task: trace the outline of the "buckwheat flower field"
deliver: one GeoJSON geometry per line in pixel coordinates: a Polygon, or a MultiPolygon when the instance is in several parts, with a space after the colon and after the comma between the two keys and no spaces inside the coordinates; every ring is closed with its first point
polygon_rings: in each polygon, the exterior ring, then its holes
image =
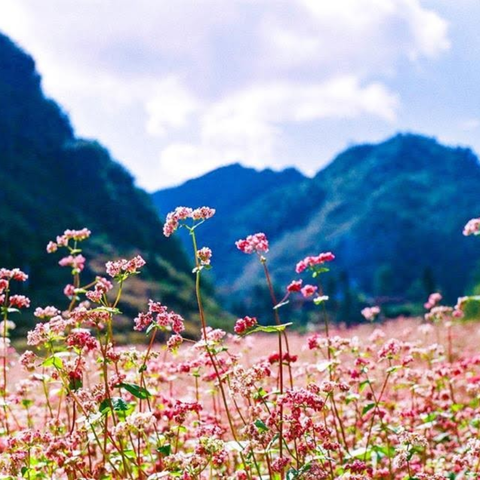
{"type": "MultiPolygon", "coordinates": [[[[441,295],[433,292],[425,302],[425,318],[377,322],[381,309],[374,305],[361,311],[368,323],[346,330],[329,324],[325,309],[327,299],[321,282],[335,264],[334,252],[314,253],[292,266],[292,281],[285,289],[285,298],[276,298],[268,267],[268,238],[259,232],[237,242],[239,251],[259,258],[272,301],[272,322],[268,326],[259,323],[253,311],[227,328],[230,332],[211,328],[202,303],[201,273],[211,265],[212,250],[197,245],[198,228],[216,213],[212,208],[178,208],[168,215],[163,233],[170,237],[179,227],[188,229],[195,254],[195,291],[201,323],[196,341],[183,336],[185,319],[155,298],[133,320],[132,328],[147,335],[148,347],[121,347],[116,344],[114,324],[121,307],[122,287],[134,275],[140,274],[145,262],[141,256],[107,262],[105,275],[88,284],[81,283],[86,260],[80,247],[90,236],[90,230],[68,230],[47,245],[48,253],[59,256],[59,265],[71,269],[72,279],[64,291],[71,303],[65,312],[51,305],[30,306],[29,298],[15,294],[16,284],[28,279],[20,269],[0,269],[0,298],[2,317],[0,440],[0,478],[9,479],[214,479],[246,480],[273,479],[384,479],[427,480],[480,478],[480,324],[463,319],[465,306],[476,297],[462,297],[454,307],[443,305],[441,295]],[[317,306],[320,322],[313,333],[302,336],[291,331],[292,326],[281,310],[291,296],[301,295],[317,306]],[[9,335],[14,317],[27,307],[33,307],[38,321],[27,340],[29,349],[19,356],[11,345],[9,335]],[[167,339],[165,346],[155,341],[160,331],[167,339]]],[[[465,226],[464,235],[480,235],[480,219],[473,219],[465,226]]]]}

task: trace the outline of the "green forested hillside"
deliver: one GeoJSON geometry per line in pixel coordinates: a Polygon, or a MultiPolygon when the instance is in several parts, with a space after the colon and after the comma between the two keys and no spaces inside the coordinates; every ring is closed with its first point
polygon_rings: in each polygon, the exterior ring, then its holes
{"type": "MultiPolygon", "coordinates": [[[[378,145],[362,145],[351,148],[339,155],[312,179],[297,178],[289,184],[272,186],[260,195],[230,206],[228,213],[229,240],[262,230],[270,236],[271,246],[270,257],[277,286],[282,289],[295,276],[294,265],[303,256],[325,250],[334,251],[337,257],[329,277],[330,289],[341,299],[347,292],[399,302],[410,300],[421,302],[432,287],[441,291],[452,301],[471,287],[480,252],[475,242],[462,236],[462,228],[466,221],[480,212],[480,164],[471,149],[445,147],[433,139],[411,134],[396,136],[378,145]]],[[[226,259],[220,258],[214,267],[225,298],[238,298],[239,291],[244,293],[261,274],[258,262],[252,261],[246,266],[247,259],[232,247],[226,259]]],[[[214,208],[217,204],[214,190],[206,200],[214,208]]],[[[176,193],[181,198],[181,186],[176,193]]],[[[189,191],[195,186],[190,182],[189,191]]]]}
{"type": "MultiPolygon", "coordinates": [[[[131,291],[126,294],[127,304],[122,307],[126,313],[134,314],[139,309],[143,309],[149,297],[154,297],[188,315],[195,311],[190,263],[177,239],[166,239],[162,233],[162,225],[148,195],[135,186],[132,176],[120,165],[112,160],[107,150],[98,143],[77,138],[66,116],[55,102],[45,97],[41,88],[41,80],[32,58],[22,51],[5,36],[0,35],[0,266],[20,267],[30,274],[24,293],[32,297],[33,303],[65,305],[67,300],[62,294],[63,285],[68,279],[68,272],[57,265],[58,255],[47,255],[45,248],[47,242],[68,228],[88,227],[92,232],[92,240],[88,241],[87,256],[94,259],[93,270],[85,273],[87,278],[102,272],[106,260],[139,253],[148,261],[144,272],[132,282],[131,291]]],[[[213,303],[209,307],[219,313],[213,303]]]]}

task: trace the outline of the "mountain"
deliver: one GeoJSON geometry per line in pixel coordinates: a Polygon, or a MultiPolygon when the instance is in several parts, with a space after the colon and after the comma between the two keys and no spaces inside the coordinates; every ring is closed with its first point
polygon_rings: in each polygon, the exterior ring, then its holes
{"type": "MultiPolygon", "coordinates": [[[[147,265],[142,273],[131,282],[131,288],[125,292],[124,312],[134,315],[144,308],[149,297],[157,299],[189,316],[197,309],[191,293],[194,287],[191,272],[191,264],[177,239],[166,239],[162,233],[162,225],[149,196],[135,185],[132,176],[119,164],[112,160],[107,150],[97,142],[77,138],[67,116],[54,101],[45,97],[41,87],[41,80],[32,58],[5,36],[0,34],[0,166],[0,265],[8,268],[19,267],[27,271],[31,277],[21,293],[31,296],[33,304],[66,306],[66,299],[62,293],[63,285],[69,280],[69,273],[58,266],[58,255],[46,255],[46,243],[68,228],[89,228],[93,234],[86,251],[88,257],[94,259],[92,269],[86,273],[87,279],[104,272],[104,264],[107,260],[139,253],[146,259],[147,265]]],[[[210,300],[209,307],[218,314],[219,308],[210,300]]]]}
{"type": "MultiPolygon", "coordinates": [[[[470,149],[443,146],[434,139],[412,134],[399,134],[381,143],[355,146],[340,154],[312,179],[298,177],[282,185],[274,183],[260,195],[251,195],[231,205],[217,229],[209,233],[212,246],[262,230],[269,236],[271,247],[268,257],[277,286],[281,289],[295,277],[294,266],[303,256],[329,250],[337,254],[327,281],[332,289],[338,291],[343,284],[359,293],[369,296],[421,301],[432,287],[441,290],[449,301],[464,293],[470,284],[475,266],[480,261],[480,249],[473,239],[462,237],[462,226],[480,211],[480,163],[470,149]]],[[[220,247],[223,257],[213,264],[225,298],[237,297],[240,292],[245,292],[261,275],[261,267],[256,259],[249,259],[234,251],[235,247],[220,247]]],[[[174,189],[180,204],[186,203],[189,193],[207,177],[213,178],[219,170],[174,189]]],[[[221,189],[203,190],[202,202],[214,207],[221,205],[221,189]]],[[[236,173],[223,182],[233,182],[241,177],[236,173]]],[[[157,192],[154,197],[158,207],[162,192],[157,192]]],[[[248,184],[239,185],[240,179],[235,188],[248,190],[248,184]]]]}
{"type": "MultiPolygon", "coordinates": [[[[213,273],[220,284],[232,278],[232,271],[238,272],[244,264],[235,246],[235,241],[250,233],[256,222],[261,221],[256,212],[249,210],[254,201],[261,204],[264,198],[268,199],[272,190],[287,188],[301,184],[306,178],[297,169],[289,168],[278,172],[268,169],[260,171],[242,166],[237,163],[217,169],[198,178],[188,181],[177,187],[161,190],[153,194],[153,200],[162,217],[178,206],[213,206],[217,211],[214,217],[207,222],[198,232],[200,242],[214,251],[213,273]]],[[[191,240],[184,230],[179,233],[187,250],[192,250],[191,240]]],[[[272,228],[265,231],[268,235],[274,236],[278,233],[281,222],[275,226],[272,220],[272,228]]],[[[281,203],[268,214],[274,218],[283,211],[281,203]]]]}

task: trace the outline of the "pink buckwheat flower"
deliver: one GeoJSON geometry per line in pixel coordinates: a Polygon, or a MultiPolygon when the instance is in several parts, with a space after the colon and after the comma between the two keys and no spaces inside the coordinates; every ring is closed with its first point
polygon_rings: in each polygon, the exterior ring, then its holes
{"type": "Polygon", "coordinates": [[[334,261],[335,257],[334,254],[330,252],[322,253],[316,256],[308,256],[304,258],[304,259],[297,263],[296,268],[296,273],[301,273],[308,268],[312,268],[316,265],[320,265],[326,262],[334,261]]]}
{"type": "Polygon", "coordinates": [[[377,305],[372,307],[367,307],[361,310],[361,313],[364,318],[369,321],[373,321],[380,313],[380,309],[377,305]]]}
{"type": "Polygon", "coordinates": [[[300,292],[302,287],[303,280],[299,280],[297,281],[293,280],[287,287],[287,291],[290,293],[295,292],[300,292]]]}
{"type": "Polygon", "coordinates": [[[257,323],[257,319],[254,317],[245,316],[244,318],[238,319],[235,325],[234,329],[235,333],[239,334],[240,335],[244,333],[248,330],[254,327],[257,323]]]}
{"type": "Polygon", "coordinates": [[[432,309],[435,306],[442,300],[442,295],[439,293],[432,293],[431,295],[430,293],[428,300],[424,305],[424,307],[428,310],[432,309]]]}
{"type": "Polygon", "coordinates": [[[46,249],[48,253],[52,253],[56,251],[60,247],[67,247],[70,240],[78,241],[82,241],[90,237],[91,233],[87,228],[84,228],[80,230],[74,230],[68,229],[64,231],[64,234],[56,237],[56,242],[50,241],[47,246],[46,249]]]}
{"type": "Polygon", "coordinates": [[[68,297],[72,297],[75,296],[75,289],[74,285],[69,284],[67,285],[66,285],[63,291],[64,295],[68,297]]]}
{"type": "Polygon", "coordinates": [[[22,308],[28,308],[30,305],[30,299],[25,296],[21,295],[14,295],[9,298],[10,305],[11,307],[22,308]]]}
{"type": "Polygon", "coordinates": [[[236,242],[235,243],[238,249],[247,254],[266,252],[268,252],[269,248],[269,244],[266,235],[263,233],[255,233],[257,234],[250,235],[245,239],[241,239],[236,242]]]}
{"type": "Polygon", "coordinates": [[[139,254],[130,260],[122,259],[114,262],[110,261],[106,263],[106,270],[107,274],[114,278],[127,274],[127,275],[140,273],[137,271],[147,263],[145,261],[139,254]]]}
{"type": "Polygon", "coordinates": [[[49,318],[60,314],[59,310],[56,308],[52,306],[48,306],[44,308],[38,307],[37,307],[34,312],[34,316],[35,316],[42,319],[49,318]]]}
{"type": "Polygon", "coordinates": [[[0,279],[13,280],[11,279],[18,281],[25,281],[28,279],[28,275],[24,273],[24,272],[17,268],[15,268],[11,270],[3,268],[0,268],[0,279]]]}
{"type": "Polygon", "coordinates": [[[318,288],[319,287],[308,284],[301,288],[301,292],[303,296],[303,297],[307,298],[313,295],[318,289],[318,288]]]}
{"type": "Polygon", "coordinates": [[[468,221],[463,230],[463,235],[467,236],[474,235],[480,235],[480,218],[475,218],[468,221]]]}
{"type": "Polygon", "coordinates": [[[66,266],[70,267],[74,270],[76,270],[80,272],[83,271],[85,264],[86,260],[84,256],[82,255],[78,255],[74,256],[70,255],[70,256],[65,257],[60,260],[59,263],[60,266],[66,266]]]}
{"type": "Polygon", "coordinates": [[[211,249],[207,247],[203,247],[203,248],[197,251],[197,256],[202,266],[210,265],[212,254],[212,253],[211,249]]]}
{"type": "Polygon", "coordinates": [[[175,334],[168,339],[167,344],[167,348],[171,351],[176,351],[183,342],[183,338],[179,335],[175,334]]]}
{"type": "Polygon", "coordinates": [[[172,212],[168,213],[164,224],[163,231],[164,235],[168,237],[174,233],[178,228],[180,226],[180,222],[186,220],[190,218],[194,221],[204,221],[212,217],[216,213],[215,209],[208,207],[203,206],[195,209],[188,207],[178,207],[172,212]]]}

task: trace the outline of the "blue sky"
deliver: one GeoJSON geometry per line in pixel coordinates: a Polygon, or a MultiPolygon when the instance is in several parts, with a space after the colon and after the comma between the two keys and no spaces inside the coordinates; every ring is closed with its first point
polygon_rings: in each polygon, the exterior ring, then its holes
{"type": "Polygon", "coordinates": [[[219,166],[237,161],[258,168],[295,166],[307,174],[313,174],[349,144],[382,140],[398,131],[412,131],[436,137],[444,143],[467,145],[480,152],[480,37],[478,29],[480,2],[476,0],[213,0],[4,0],[0,1],[0,28],[36,59],[46,93],[63,105],[79,135],[100,140],[135,176],[139,185],[150,191],[179,183],[219,166]]]}

